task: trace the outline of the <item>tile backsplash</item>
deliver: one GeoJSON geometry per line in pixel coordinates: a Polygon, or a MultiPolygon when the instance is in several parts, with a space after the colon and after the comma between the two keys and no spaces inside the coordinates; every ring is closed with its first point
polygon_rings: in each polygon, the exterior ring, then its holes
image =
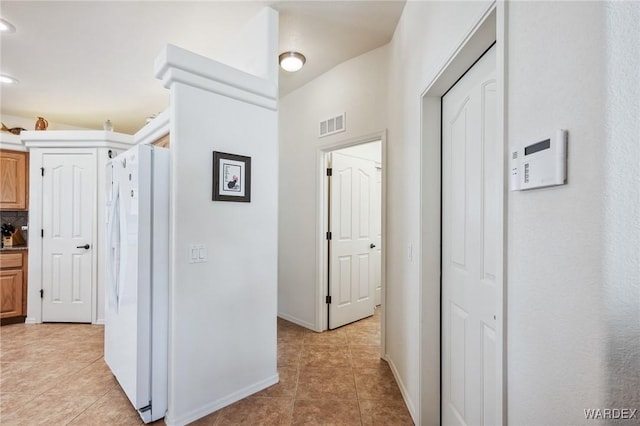
{"type": "MultiPolygon", "coordinates": [[[[28,225],[28,211],[0,211],[0,224],[9,223],[13,224],[18,230],[21,226],[28,225]]],[[[20,231],[26,242],[28,238],[28,231],[20,231]]]]}

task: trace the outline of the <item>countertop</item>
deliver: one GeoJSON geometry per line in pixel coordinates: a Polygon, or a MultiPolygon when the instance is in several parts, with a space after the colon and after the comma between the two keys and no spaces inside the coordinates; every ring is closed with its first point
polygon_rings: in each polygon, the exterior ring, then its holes
{"type": "Polygon", "coordinates": [[[4,247],[0,248],[0,252],[11,251],[17,251],[24,250],[28,250],[28,246],[26,245],[18,245],[20,246],[4,247]]]}

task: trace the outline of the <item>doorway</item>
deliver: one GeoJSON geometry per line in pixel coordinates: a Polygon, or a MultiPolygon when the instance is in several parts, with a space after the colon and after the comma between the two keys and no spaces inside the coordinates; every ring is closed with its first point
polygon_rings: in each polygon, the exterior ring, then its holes
{"type": "MultiPolygon", "coordinates": [[[[421,313],[420,350],[420,399],[419,422],[423,424],[504,424],[506,409],[504,400],[506,393],[504,350],[505,307],[503,298],[505,281],[504,240],[505,231],[504,190],[504,61],[504,5],[498,3],[490,6],[426,88],[421,97],[421,214],[420,309],[421,313]],[[469,200],[477,195],[464,185],[474,183],[465,161],[482,163],[478,167],[493,171],[491,186],[493,191],[491,239],[496,249],[492,252],[492,277],[494,310],[490,317],[491,331],[468,323],[465,309],[451,301],[446,276],[454,259],[463,265],[470,260],[468,242],[460,243],[467,235],[467,218],[478,221],[481,229],[486,213],[482,200],[478,200],[481,212],[467,212],[469,200]],[[495,56],[490,60],[495,68],[492,90],[494,121],[491,125],[493,149],[483,157],[482,151],[469,157],[466,142],[451,146],[451,136],[445,128],[452,125],[470,98],[465,96],[455,101],[451,111],[446,111],[446,94],[494,43],[495,56]],[[493,349],[478,353],[467,347],[461,348],[463,337],[471,334],[480,339],[478,346],[482,351],[483,337],[494,343],[493,349]],[[470,383],[463,368],[451,368],[452,364],[470,368],[481,377],[470,390],[465,388],[470,383]],[[457,338],[458,347],[451,351],[452,343],[457,338]],[[464,157],[460,163],[451,162],[456,158],[464,157]],[[459,222],[457,227],[451,224],[451,220],[459,222]]],[[[481,247],[487,240],[480,230],[480,239],[476,246],[481,247]]],[[[481,186],[485,182],[484,177],[474,182],[481,186]]],[[[486,101],[486,93],[479,96],[481,102],[486,101]]],[[[470,296],[463,290],[462,297],[470,296]]]]}
{"type": "Polygon", "coordinates": [[[95,214],[95,156],[90,153],[72,153],[63,155],[55,154],[43,154],[42,162],[42,322],[65,322],[88,323],[92,322],[94,257],[92,247],[94,239],[94,223],[91,219],[95,214]]]}
{"type": "Polygon", "coordinates": [[[318,153],[320,177],[319,206],[318,287],[317,291],[318,321],[321,330],[333,329],[373,315],[377,308],[381,321],[381,355],[384,355],[384,286],[385,268],[384,255],[385,211],[384,207],[385,179],[384,165],[386,136],[383,132],[366,138],[342,142],[320,149],[318,153]]]}

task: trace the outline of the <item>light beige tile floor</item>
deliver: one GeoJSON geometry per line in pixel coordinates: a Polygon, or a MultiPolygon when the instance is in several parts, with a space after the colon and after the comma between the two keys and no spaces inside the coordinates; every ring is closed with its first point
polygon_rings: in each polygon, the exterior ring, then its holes
{"type": "MultiPolygon", "coordinates": [[[[379,358],[380,333],[379,318],[378,313],[372,317],[330,332],[316,333],[278,318],[278,367],[280,382],[273,386],[197,421],[196,425],[401,425],[413,425],[389,366],[379,358]]],[[[44,324],[36,325],[15,324],[0,327],[0,425],[138,425],[142,422],[103,361],[103,327],[91,325],[44,324]]]]}

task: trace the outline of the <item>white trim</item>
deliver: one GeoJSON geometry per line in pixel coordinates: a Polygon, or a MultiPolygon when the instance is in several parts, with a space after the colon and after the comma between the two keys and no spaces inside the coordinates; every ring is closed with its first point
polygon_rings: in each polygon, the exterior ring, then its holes
{"type": "MultiPolygon", "coordinates": [[[[420,297],[420,327],[419,364],[420,376],[418,417],[416,424],[439,424],[441,416],[440,341],[441,328],[440,323],[440,275],[441,271],[440,260],[441,220],[439,208],[436,212],[432,207],[441,205],[441,139],[441,97],[476,60],[483,54],[492,42],[496,41],[497,55],[496,74],[498,95],[498,146],[502,148],[498,163],[503,169],[498,184],[505,188],[504,164],[506,133],[504,116],[506,112],[505,107],[506,86],[505,69],[506,5],[503,1],[491,3],[479,17],[474,25],[443,64],[439,71],[420,95],[421,126],[420,211],[421,222],[420,297]]],[[[506,262],[504,248],[506,241],[506,215],[504,203],[505,192],[503,190],[500,202],[502,217],[502,235],[498,236],[498,241],[502,241],[498,258],[502,262],[497,269],[503,273],[496,277],[499,289],[497,297],[502,310],[502,321],[497,321],[496,333],[497,351],[500,356],[497,381],[503,385],[496,392],[498,424],[506,424],[506,346],[504,332],[506,325],[504,291],[506,287],[506,262]]]]}
{"type": "Polygon", "coordinates": [[[417,419],[416,414],[417,412],[414,405],[411,400],[410,394],[401,378],[396,366],[391,357],[386,356],[385,360],[388,364],[397,383],[406,406],[413,421],[416,426],[420,424],[417,419]]]}
{"type": "Polygon", "coordinates": [[[188,424],[206,416],[220,409],[230,405],[236,402],[273,385],[279,382],[279,375],[275,374],[269,378],[246,387],[224,397],[205,405],[200,408],[191,411],[179,418],[173,418],[169,411],[164,419],[167,426],[180,425],[188,424]]]}
{"type": "Polygon", "coordinates": [[[91,130],[86,131],[70,130],[60,130],[56,131],[23,131],[20,136],[22,141],[27,148],[104,148],[129,149],[134,143],[132,135],[99,130],[95,131],[91,130]]]}
{"type": "Polygon", "coordinates": [[[2,132],[0,135],[0,149],[5,150],[25,152],[28,151],[24,144],[20,138],[20,135],[16,135],[9,133],[2,132]]]}
{"type": "Polygon", "coordinates": [[[382,253],[381,266],[381,341],[380,348],[382,357],[386,357],[386,281],[387,237],[386,215],[387,189],[387,178],[388,168],[384,166],[387,162],[387,130],[376,133],[323,145],[317,148],[317,189],[316,210],[317,214],[316,221],[317,250],[316,263],[316,306],[315,319],[316,323],[313,329],[318,332],[327,330],[327,318],[325,301],[328,278],[326,273],[328,261],[325,250],[327,227],[327,213],[324,208],[327,191],[326,182],[327,154],[336,150],[377,141],[381,141],[382,175],[381,215],[382,227],[382,234],[381,249],[382,253]]]}
{"type": "Polygon", "coordinates": [[[508,190],[507,183],[509,182],[507,157],[508,153],[507,134],[507,53],[506,39],[507,33],[507,1],[499,1],[496,8],[496,42],[497,54],[496,73],[498,114],[497,115],[497,128],[498,146],[502,153],[497,162],[498,168],[504,172],[498,175],[498,184],[504,189],[498,200],[502,226],[500,230],[501,235],[497,235],[497,241],[501,241],[496,258],[501,260],[501,268],[497,268],[497,282],[503,285],[497,285],[497,301],[498,311],[503,318],[497,322],[496,333],[497,351],[501,365],[497,366],[497,382],[499,387],[498,393],[503,397],[496,397],[497,405],[498,421],[503,424],[508,424],[507,353],[507,337],[505,332],[507,328],[507,300],[505,296],[507,292],[508,278],[507,270],[508,266],[507,251],[508,221],[507,202],[508,190]]]}
{"type": "Polygon", "coordinates": [[[277,85],[269,81],[247,73],[213,60],[185,50],[168,43],[155,62],[155,77],[163,81],[164,87],[169,88],[175,83],[180,83],[184,84],[272,110],[277,111],[277,85]]]}
{"type": "Polygon", "coordinates": [[[296,317],[289,315],[285,313],[278,312],[277,316],[283,319],[303,327],[319,332],[323,331],[321,330],[317,330],[314,324],[307,321],[302,320],[296,317]]]}

